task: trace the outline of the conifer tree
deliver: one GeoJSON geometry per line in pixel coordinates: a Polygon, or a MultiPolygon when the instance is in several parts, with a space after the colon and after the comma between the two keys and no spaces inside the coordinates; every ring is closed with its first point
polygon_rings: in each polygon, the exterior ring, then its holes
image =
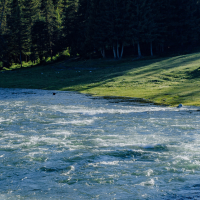
{"type": "Polygon", "coordinates": [[[54,42],[55,42],[53,37],[55,29],[56,29],[56,16],[53,3],[52,0],[42,0],[41,2],[41,6],[42,16],[45,23],[45,25],[44,27],[47,34],[48,35],[46,35],[48,43],[44,45],[47,47],[47,56],[50,55],[52,61],[53,52],[53,48],[54,42]]]}
{"type": "Polygon", "coordinates": [[[79,0],[78,9],[76,19],[75,21],[76,25],[75,29],[76,41],[74,45],[75,45],[77,50],[80,55],[86,56],[89,53],[87,52],[91,52],[93,48],[92,47],[92,42],[91,44],[90,39],[92,32],[92,22],[91,24],[92,17],[91,13],[93,8],[92,8],[91,4],[92,0],[79,0]]]}
{"type": "Polygon", "coordinates": [[[122,57],[123,53],[124,43],[127,42],[128,38],[128,24],[127,5],[127,1],[125,0],[124,1],[120,0],[110,0],[106,2],[107,7],[106,11],[107,21],[107,36],[109,39],[109,44],[112,45],[113,49],[114,58],[118,58],[122,57]],[[120,53],[119,48],[121,45],[121,51],[120,53]]]}
{"type": "MultiPolygon", "coordinates": [[[[1,14],[0,17],[0,61],[2,61],[3,57],[4,43],[4,41],[1,27],[3,19],[5,7],[5,1],[6,0],[0,2],[0,9],[1,7],[0,14],[1,14]]],[[[1,70],[1,65],[0,68],[1,70]]]]}
{"type": "Polygon", "coordinates": [[[62,35],[60,44],[59,44],[62,48],[62,50],[64,50],[68,47],[72,47],[74,39],[75,39],[73,33],[74,33],[75,25],[75,9],[76,11],[75,5],[75,1],[73,0],[63,0],[63,5],[62,22],[62,35]]]}
{"type": "Polygon", "coordinates": [[[183,22],[182,21],[181,33],[182,39],[181,44],[183,45],[185,44],[190,46],[197,42],[198,42],[199,26],[200,18],[199,20],[197,16],[199,12],[198,8],[198,4],[196,0],[193,0],[189,1],[183,0],[183,5],[184,5],[182,9],[185,11],[181,13],[183,14],[182,18],[183,22]]]}
{"type": "Polygon", "coordinates": [[[46,23],[42,20],[37,20],[32,27],[31,31],[32,39],[32,58],[31,58],[34,63],[38,58],[40,59],[40,63],[43,62],[43,58],[47,55],[48,48],[47,46],[49,41],[47,37],[46,37],[48,33],[47,30],[46,23]]]}
{"type": "Polygon", "coordinates": [[[9,52],[12,56],[13,54],[14,60],[15,62],[19,62],[21,65],[22,68],[22,53],[23,47],[22,28],[22,17],[20,4],[19,0],[12,0],[11,5],[11,13],[8,19],[9,37],[9,52]]]}
{"type": "Polygon", "coordinates": [[[130,29],[130,36],[133,43],[133,44],[137,44],[138,52],[138,56],[140,57],[142,56],[140,44],[143,42],[145,42],[145,30],[147,27],[149,22],[148,17],[149,12],[150,12],[147,0],[142,1],[138,0],[132,0],[130,1],[129,2],[130,23],[129,25],[130,29]]]}
{"type": "Polygon", "coordinates": [[[2,22],[3,20],[4,12],[5,8],[6,0],[4,0],[0,2],[0,9],[1,7],[0,12],[0,31],[1,29],[2,22]]]}
{"type": "MultiPolygon", "coordinates": [[[[1,28],[0,30],[0,64],[4,64],[2,63],[1,63],[3,59],[4,43],[3,36],[2,37],[1,28]]],[[[1,69],[2,65],[1,67],[0,65],[0,71],[1,69]]]]}
{"type": "Polygon", "coordinates": [[[22,29],[23,47],[23,54],[25,55],[25,59],[27,62],[27,56],[30,56],[31,54],[32,41],[31,32],[32,27],[34,22],[38,16],[39,12],[38,9],[38,5],[36,0],[24,0],[23,5],[24,6],[22,10],[23,11],[22,14],[23,18],[22,19],[22,29]]]}
{"type": "Polygon", "coordinates": [[[108,34],[109,20],[110,20],[108,17],[108,9],[107,2],[106,2],[103,0],[95,0],[95,4],[94,2],[95,8],[94,7],[95,12],[94,14],[93,33],[93,40],[95,44],[94,45],[96,50],[99,50],[103,58],[107,57],[106,56],[106,47],[108,46],[109,42],[108,34]]]}
{"type": "Polygon", "coordinates": [[[31,60],[36,60],[40,58],[41,63],[44,57],[55,55],[69,47],[71,55],[90,56],[96,52],[101,53],[104,59],[108,50],[112,50],[115,59],[122,58],[125,47],[132,44],[137,45],[138,57],[142,56],[144,50],[154,56],[154,50],[156,49],[162,52],[166,49],[170,51],[177,50],[199,45],[200,29],[199,23],[200,21],[200,6],[199,1],[195,0],[141,0],[51,0],[0,0],[0,58],[7,67],[13,62],[21,63],[22,67],[22,61],[28,61],[31,54],[31,60]]]}
{"type": "Polygon", "coordinates": [[[153,50],[153,42],[157,43],[160,36],[161,38],[162,32],[162,25],[163,24],[159,23],[158,19],[161,19],[162,17],[161,9],[160,9],[162,1],[159,1],[159,2],[155,0],[149,0],[146,4],[145,8],[146,7],[145,11],[146,15],[145,20],[144,36],[144,40],[145,42],[150,44],[150,53],[152,57],[154,55],[153,50]]]}

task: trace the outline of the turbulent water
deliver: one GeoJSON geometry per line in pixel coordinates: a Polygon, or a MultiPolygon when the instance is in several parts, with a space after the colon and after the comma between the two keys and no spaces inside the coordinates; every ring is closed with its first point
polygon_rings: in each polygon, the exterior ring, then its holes
{"type": "Polygon", "coordinates": [[[85,199],[165,199],[200,199],[200,113],[197,107],[191,107],[173,108],[157,106],[150,104],[143,104],[136,102],[111,100],[100,98],[93,98],[89,96],[70,92],[57,92],[53,95],[54,91],[9,89],[0,89],[0,199],[70,199],[74,200],[85,199]]]}

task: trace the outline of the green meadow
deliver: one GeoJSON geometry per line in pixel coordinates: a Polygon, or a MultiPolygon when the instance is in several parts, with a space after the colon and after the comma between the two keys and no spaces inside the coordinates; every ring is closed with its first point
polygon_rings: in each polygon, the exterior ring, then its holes
{"type": "Polygon", "coordinates": [[[102,96],[126,98],[138,98],[150,102],[172,106],[176,106],[181,103],[184,105],[191,105],[200,106],[200,53],[194,53],[192,54],[182,55],[178,56],[161,58],[145,58],[133,60],[134,59],[108,60],[99,59],[89,60],[81,60],[77,61],[73,60],[67,60],[60,62],[37,66],[30,66],[21,68],[13,67],[12,70],[5,70],[0,72],[0,88],[25,88],[50,90],[75,91],[82,93],[90,94],[94,96],[102,96]]]}

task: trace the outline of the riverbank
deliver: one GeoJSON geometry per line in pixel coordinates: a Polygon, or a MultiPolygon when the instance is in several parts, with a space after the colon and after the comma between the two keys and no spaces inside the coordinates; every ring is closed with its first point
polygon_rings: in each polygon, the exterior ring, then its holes
{"type": "Polygon", "coordinates": [[[137,98],[142,98],[148,101],[160,104],[175,106],[179,104],[200,106],[200,53],[195,53],[184,55],[167,58],[156,58],[135,60],[131,59],[123,59],[118,61],[110,60],[105,60],[67,61],[41,66],[37,66],[0,72],[0,87],[5,88],[22,88],[69,91],[76,91],[89,94],[96,96],[111,96],[137,98]]]}

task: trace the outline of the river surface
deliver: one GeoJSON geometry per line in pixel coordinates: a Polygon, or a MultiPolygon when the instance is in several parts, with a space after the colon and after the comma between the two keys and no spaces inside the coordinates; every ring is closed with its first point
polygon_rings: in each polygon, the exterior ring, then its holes
{"type": "Polygon", "coordinates": [[[15,199],[68,199],[76,200],[83,199],[121,199],[125,200],[136,199],[200,199],[200,113],[198,107],[190,107],[174,108],[114,99],[95,98],[90,96],[71,92],[57,92],[53,96],[53,91],[19,89],[0,89],[0,200],[15,199]]]}

